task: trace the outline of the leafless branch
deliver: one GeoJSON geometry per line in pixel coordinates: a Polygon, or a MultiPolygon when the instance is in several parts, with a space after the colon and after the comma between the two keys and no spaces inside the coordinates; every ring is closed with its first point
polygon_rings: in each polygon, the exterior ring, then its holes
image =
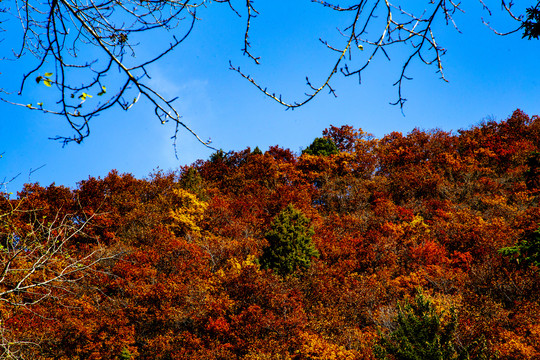
{"type": "MultiPolygon", "coordinates": [[[[210,148],[210,140],[203,140],[182,118],[175,104],[176,98],[169,99],[156,87],[149,85],[150,66],[178,48],[191,33],[198,19],[197,11],[214,3],[225,4],[238,16],[246,16],[242,53],[259,65],[260,57],[254,55],[251,49],[250,34],[259,12],[255,9],[254,0],[229,0],[44,0],[37,1],[13,0],[14,6],[11,12],[20,22],[21,31],[19,47],[12,50],[12,55],[3,54],[2,60],[33,59],[33,63],[24,73],[17,92],[0,87],[0,100],[36,111],[64,117],[74,133],[69,136],[60,135],[52,138],[66,144],[73,141],[79,143],[90,134],[90,123],[93,118],[116,106],[129,111],[141,98],[153,106],[155,115],[161,123],[174,123],[175,131],[172,137],[175,145],[180,129],[189,132],[201,143],[210,148]],[[170,35],[169,43],[149,56],[142,56],[137,50],[147,34],[170,35]],[[15,99],[34,83],[45,88],[51,88],[52,99],[29,103],[15,99]]],[[[435,68],[445,82],[442,58],[446,50],[436,41],[438,28],[433,24],[445,23],[459,31],[454,15],[463,11],[461,3],[454,0],[427,0],[413,3],[388,0],[355,0],[344,6],[326,0],[310,0],[314,4],[349,17],[349,25],[337,32],[343,39],[336,45],[320,38],[321,43],[335,55],[325,77],[317,85],[306,76],[308,91],[302,100],[287,101],[261,84],[237,66],[230,64],[230,68],[238,73],[266,95],[288,109],[293,109],[308,103],[324,90],[336,96],[331,80],[338,72],[347,77],[357,76],[360,83],[362,74],[380,53],[390,60],[391,49],[400,46],[409,49],[396,82],[398,98],[394,103],[403,108],[406,101],[403,89],[410,65],[416,61],[435,68]]],[[[503,36],[523,28],[523,16],[515,14],[510,1],[501,0],[502,10],[519,26],[509,32],[494,32],[503,36]]],[[[478,0],[488,13],[492,13],[483,0],[478,0]]],[[[0,12],[6,12],[9,7],[2,7],[0,12]]]]}
{"type": "Polygon", "coordinates": [[[179,128],[183,128],[192,134],[203,144],[210,147],[210,142],[202,140],[183,120],[173,103],[174,99],[167,99],[156,89],[148,85],[149,76],[148,66],[156,62],[179,46],[191,32],[197,19],[195,11],[207,1],[177,1],[129,0],[125,1],[101,0],[59,0],[36,2],[25,0],[16,0],[16,15],[20,20],[23,31],[20,48],[13,53],[14,60],[31,55],[35,58],[35,65],[24,74],[17,94],[21,95],[32,81],[56,91],[50,91],[57,98],[52,102],[40,101],[28,104],[12,99],[15,94],[3,89],[0,99],[6,103],[26,107],[31,110],[64,117],[75,133],[71,136],[60,135],[52,138],[66,144],[73,141],[79,143],[90,135],[90,122],[96,116],[116,105],[127,111],[142,97],[154,106],[156,115],[161,123],[174,122],[176,129],[173,137],[176,141],[179,128]],[[139,34],[146,32],[173,29],[183,32],[181,38],[172,33],[172,40],[166,48],[156,52],[149,58],[134,58],[139,34]]]}
{"type": "MultiPolygon", "coordinates": [[[[116,259],[121,255],[101,245],[98,238],[90,238],[83,231],[90,224],[96,215],[86,216],[67,214],[62,215],[58,213],[54,218],[38,217],[39,210],[23,210],[24,199],[10,200],[4,199],[4,209],[0,216],[0,303],[4,309],[15,311],[20,308],[31,310],[32,306],[45,301],[55,301],[77,290],[76,285],[85,279],[103,272],[100,265],[106,261],[116,259]],[[81,250],[76,245],[76,240],[82,238],[93,244],[86,250],[81,250]],[[30,219],[21,223],[21,218],[30,219]]],[[[3,324],[3,314],[0,318],[0,353],[15,355],[23,347],[33,343],[9,339],[8,331],[3,324]]]]}
{"type": "MultiPolygon", "coordinates": [[[[344,29],[339,31],[343,38],[342,46],[329,45],[327,41],[320,39],[323,45],[336,54],[336,59],[327,76],[320,85],[314,85],[306,78],[310,91],[303,100],[290,102],[283,100],[282,96],[272,92],[238,67],[230,64],[230,69],[237,72],[267,96],[289,109],[293,109],[302,106],[310,101],[325,88],[336,97],[335,91],[331,85],[331,80],[338,71],[347,77],[356,75],[361,84],[361,76],[380,51],[389,60],[389,49],[400,45],[408,47],[411,51],[404,61],[398,78],[394,84],[398,90],[398,99],[391,104],[399,105],[402,110],[406,100],[403,89],[404,80],[410,80],[407,71],[412,63],[417,60],[429,66],[434,65],[442,80],[447,81],[444,75],[442,57],[447,51],[437,43],[434,26],[435,22],[444,22],[459,31],[454,16],[456,12],[462,12],[461,3],[450,0],[426,1],[424,5],[406,3],[402,7],[399,1],[381,0],[367,0],[357,1],[349,6],[341,6],[335,3],[321,0],[312,0],[313,3],[319,4],[331,10],[350,15],[350,24],[344,29]],[[417,9],[415,11],[405,10],[407,8],[417,9]]],[[[502,0],[501,5],[512,19],[521,23],[522,17],[515,15],[511,10],[512,4],[502,0]]],[[[483,7],[489,12],[483,1],[479,0],[483,7]]],[[[521,29],[517,29],[500,35],[506,35],[521,29]]],[[[249,31],[249,25],[246,31],[246,39],[249,31]]]]}

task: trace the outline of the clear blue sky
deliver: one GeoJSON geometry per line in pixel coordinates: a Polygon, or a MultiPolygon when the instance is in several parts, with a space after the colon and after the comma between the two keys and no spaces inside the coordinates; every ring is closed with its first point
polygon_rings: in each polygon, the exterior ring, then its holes
{"type": "MultiPolygon", "coordinates": [[[[522,40],[520,34],[498,37],[482,24],[481,17],[486,15],[477,2],[468,2],[465,14],[455,15],[461,34],[449,26],[437,26],[439,43],[448,50],[443,59],[448,83],[441,81],[434,68],[414,63],[408,74],[414,78],[404,88],[407,99],[403,116],[399,108],[388,104],[398,96],[392,84],[397,78],[402,64],[400,60],[411,48],[405,47],[393,49],[391,63],[380,55],[366,71],[360,86],[355,79],[338,76],[333,84],[339,98],[323,94],[302,108],[290,112],[264,96],[227,66],[230,59],[265,85],[292,100],[303,98],[306,74],[315,80],[325,77],[335,58],[319,43],[318,38],[338,39],[335,28],[346,25],[348,19],[328,16],[328,11],[308,1],[260,1],[255,3],[261,14],[253,24],[251,37],[254,53],[262,57],[262,65],[257,67],[242,55],[244,20],[238,18],[225,7],[214,3],[198,13],[200,19],[191,35],[178,50],[151,68],[152,83],[170,97],[179,96],[178,105],[185,121],[204,138],[212,137],[214,147],[230,150],[259,147],[264,150],[275,144],[297,151],[307,146],[328,126],[347,124],[381,137],[392,131],[408,132],[416,127],[424,129],[439,128],[449,131],[470,127],[485,118],[506,119],[518,107],[530,115],[540,114],[540,40],[522,40]]],[[[180,133],[176,160],[170,138],[174,130],[171,125],[161,125],[153,116],[153,109],[141,101],[130,111],[113,110],[93,120],[90,137],[81,144],[71,144],[64,148],[58,143],[47,139],[51,136],[71,134],[62,119],[0,103],[0,154],[0,180],[22,174],[6,190],[16,192],[24,182],[38,182],[46,187],[53,182],[72,187],[89,176],[104,176],[112,169],[144,177],[155,169],[173,170],[198,159],[207,159],[212,151],[199,144],[187,133],[180,133]],[[45,166],[29,176],[30,170],[45,166]]],[[[0,82],[17,81],[22,75],[11,70],[7,77],[5,63],[0,61],[0,82]]],[[[509,28],[510,23],[495,4],[493,22],[501,28],[509,28]]],[[[143,43],[139,51],[153,51],[143,43]]],[[[8,35],[14,30],[5,24],[8,35]]]]}

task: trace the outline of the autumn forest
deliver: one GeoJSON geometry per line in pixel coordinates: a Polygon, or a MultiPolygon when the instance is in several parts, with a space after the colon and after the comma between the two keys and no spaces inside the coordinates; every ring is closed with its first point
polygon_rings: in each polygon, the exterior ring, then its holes
{"type": "Polygon", "coordinates": [[[104,178],[83,179],[76,188],[28,184],[17,194],[0,193],[0,359],[389,359],[540,359],[540,119],[517,110],[505,121],[486,121],[456,132],[416,129],[406,135],[394,132],[379,139],[349,126],[329,127],[300,153],[276,146],[263,152],[257,148],[234,152],[217,151],[210,158],[171,172],[157,171],[144,179],[112,171],[104,178]]]}

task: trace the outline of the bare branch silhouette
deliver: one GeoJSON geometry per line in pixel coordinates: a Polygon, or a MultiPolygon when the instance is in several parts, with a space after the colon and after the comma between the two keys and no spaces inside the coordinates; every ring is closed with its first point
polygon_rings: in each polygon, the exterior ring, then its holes
{"type": "MultiPolygon", "coordinates": [[[[289,109],[301,107],[312,100],[325,89],[336,97],[336,92],[330,82],[338,72],[346,77],[357,76],[360,84],[362,74],[380,52],[390,61],[388,49],[401,45],[407,46],[410,52],[403,63],[400,74],[394,84],[397,88],[398,99],[390,104],[399,105],[402,110],[406,100],[403,89],[404,81],[412,79],[408,74],[409,66],[416,60],[428,66],[433,65],[442,80],[447,81],[444,74],[442,57],[447,51],[437,42],[434,24],[442,21],[459,31],[454,15],[458,12],[462,12],[461,3],[449,0],[427,1],[422,6],[406,4],[402,5],[398,1],[382,0],[367,0],[357,1],[349,6],[341,6],[336,3],[320,0],[311,1],[332,10],[350,15],[349,25],[340,31],[343,39],[342,45],[331,45],[325,40],[319,39],[329,50],[336,53],[336,60],[324,79],[319,85],[315,85],[306,77],[307,84],[309,91],[302,100],[287,101],[280,95],[263,86],[253,77],[231,63],[230,67],[267,96],[289,109]],[[416,11],[410,11],[406,8],[416,8],[416,11]]],[[[493,29],[496,34],[507,35],[520,30],[523,26],[522,17],[514,14],[512,10],[512,3],[501,2],[503,10],[509,14],[510,19],[518,23],[511,32],[501,33],[493,29]]],[[[483,1],[479,0],[485,10],[490,11],[483,1]]],[[[246,34],[250,31],[248,22],[246,34]]]]}
{"type": "MultiPolygon", "coordinates": [[[[3,3],[0,14],[10,14],[21,23],[20,44],[15,50],[3,45],[1,61],[18,61],[24,59],[30,68],[20,71],[23,75],[17,90],[0,87],[0,100],[35,111],[62,116],[74,132],[70,135],[60,135],[52,138],[66,144],[70,142],[79,143],[90,135],[91,119],[115,107],[128,111],[141,99],[153,106],[156,118],[162,123],[173,123],[175,127],[173,138],[175,144],[180,130],[185,130],[206,146],[210,147],[210,140],[203,140],[182,117],[175,103],[176,97],[169,99],[157,87],[150,85],[150,65],[158,62],[179,47],[191,33],[198,19],[197,10],[216,4],[226,4],[235,15],[244,17],[245,25],[242,53],[258,65],[261,60],[251,50],[250,34],[259,13],[252,0],[236,3],[232,0],[52,0],[32,2],[25,0],[12,0],[12,7],[3,3]],[[51,90],[54,100],[28,103],[16,99],[34,82],[51,90]],[[148,42],[148,34],[165,40],[161,49],[145,54],[138,52],[138,45],[148,42]]],[[[402,45],[409,50],[396,81],[398,97],[394,103],[402,108],[406,101],[403,88],[405,81],[411,79],[408,70],[415,61],[434,66],[441,79],[445,80],[442,57],[446,51],[438,42],[434,25],[443,22],[459,31],[454,15],[462,10],[461,3],[450,0],[429,0],[422,4],[387,0],[357,0],[346,6],[323,0],[311,0],[312,5],[325,7],[330,12],[338,12],[349,17],[349,25],[338,31],[343,40],[335,45],[321,38],[321,43],[337,57],[320,84],[315,84],[306,76],[308,91],[302,100],[287,101],[261,84],[237,66],[230,63],[230,68],[238,73],[266,95],[288,109],[300,107],[309,102],[325,90],[337,96],[331,81],[338,72],[347,77],[356,76],[360,83],[362,74],[380,53],[390,60],[389,49],[402,45]]],[[[496,33],[503,36],[524,29],[524,36],[537,38],[539,5],[527,9],[527,19],[514,13],[512,2],[501,0],[502,9],[516,25],[509,31],[496,33]]],[[[490,16],[491,11],[483,1],[478,0],[490,16]]]]}

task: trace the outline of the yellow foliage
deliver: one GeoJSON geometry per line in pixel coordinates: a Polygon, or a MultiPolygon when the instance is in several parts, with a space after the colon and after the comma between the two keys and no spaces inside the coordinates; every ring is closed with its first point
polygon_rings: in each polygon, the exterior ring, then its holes
{"type": "MultiPolygon", "coordinates": [[[[231,274],[231,273],[236,275],[240,273],[242,269],[248,266],[255,266],[257,265],[255,261],[256,260],[254,255],[250,255],[244,260],[240,260],[235,257],[227,260],[227,274],[231,274]]],[[[225,277],[226,273],[223,268],[217,271],[217,275],[221,277],[225,277]]]]}
{"type": "Polygon", "coordinates": [[[501,357],[501,358],[524,359],[537,359],[540,357],[540,353],[536,350],[534,346],[530,345],[526,339],[508,330],[501,331],[501,335],[502,344],[498,345],[497,349],[501,357]]]}
{"type": "Polygon", "coordinates": [[[355,351],[345,349],[344,347],[327,341],[321,336],[317,334],[303,333],[299,334],[302,341],[301,349],[298,351],[301,358],[305,358],[315,360],[352,360],[356,358],[356,354],[355,351]]]}
{"type": "Polygon", "coordinates": [[[430,233],[429,225],[426,224],[423,217],[419,215],[415,215],[413,219],[410,223],[405,223],[404,226],[407,230],[413,234],[414,239],[430,233]]]}
{"type": "MultiPolygon", "coordinates": [[[[480,200],[486,208],[484,216],[489,215],[492,217],[500,217],[507,218],[512,215],[515,216],[517,215],[518,207],[515,205],[509,204],[508,197],[494,194],[480,196],[480,200]]],[[[521,200],[524,200],[523,196],[521,196],[521,200]]]]}
{"type": "Polygon", "coordinates": [[[438,293],[434,293],[434,294],[426,296],[433,304],[437,313],[441,315],[440,319],[442,324],[445,325],[452,321],[452,312],[461,307],[463,299],[461,295],[453,295],[438,293]]]}
{"type": "Polygon", "coordinates": [[[204,202],[198,199],[197,196],[182,188],[172,190],[174,194],[173,203],[173,207],[170,211],[169,216],[171,222],[170,226],[173,230],[185,233],[188,232],[193,232],[197,233],[201,231],[198,223],[203,219],[204,213],[208,205],[204,202]]]}

